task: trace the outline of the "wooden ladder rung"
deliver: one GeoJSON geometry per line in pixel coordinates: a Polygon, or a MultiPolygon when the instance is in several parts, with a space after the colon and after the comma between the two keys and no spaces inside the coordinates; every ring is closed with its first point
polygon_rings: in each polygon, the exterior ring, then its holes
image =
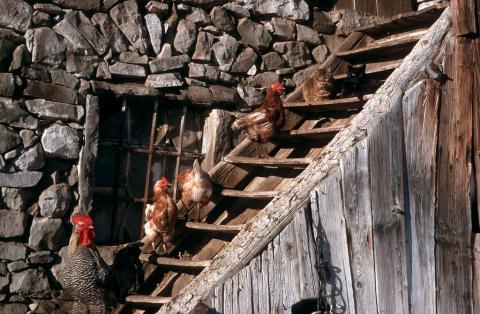
{"type": "Polygon", "coordinates": [[[244,198],[261,199],[269,199],[273,198],[279,194],[279,191],[248,191],[238,190],[228,189],[224,189],[222,190],[222,194],[223,196],[232,197],[244,198]]]}
{"type": "Polygon", "coordinates": [[[337,52],[336,55],[337,57],[350,60],[354,59],[358,59],[366,57],[371,57],[373,58],[379,54],[384,52],[390,54],[397,52],[402,52],[407,48],[412,46],[425,34],[427,30],[417,30],[400,34],[374,41],[368,44],[364,47],[357,48],[345,51],[337,52]]]}
{"type": "Polygon", "coordinates": [[[269,158],[256,158],[236,156],[225,156],[224,161],[229,163],[236,164],[240,164],[256,166],[271,167],[300,167],[304,168],[310,164],[314,160],[311,158],[287,158],[283,159],[269,158]]]}
{"type": "Polygon", "coordinates": [[[202,269],[209,266],[211,262],[210,260],[202,261],[195,261],[178,259],[174,258],[164,257],[159,257],[153,254],[140,254],[140,260],[164,267],[182,268],[193,269],[202,269]]]}
{"type": "Polygon", "coordinates": [[[125,300],[127,303],[134,304],[165,304],[171,301],[171,297],[149,296],[151,295],[128,295],[125,300]]]}
{"type": "Polygon", "coordinates": [[[287,132],[276,135],[280,138],[301,138],[324,139],[328,139],[332,138],[339,132],[347,125],[343,126],[324,127],[305,130],[294,130],[287,132]]]}
{"type": "Polygon", "coordinates": [[[312,111],[315,110],[338,110],[353,109],[362,107],[365,102],[370,99],[373,95],[369,94],[363,96],[362,99],[355,97],[342,98],[334,99],[328,99],[318,102],[314,103],[302,102],[288,103],[284,104],[284,108],[289,109],[307,109],[312,111]]]}
{"type": "Polygon", "coordinates": [[[208,232],[223,233],[236,234],[242,229],[243,225],[223,225],[211,224],[199,222],[187,222],[186,224],[186,228],[191,230],[208,232]]]}

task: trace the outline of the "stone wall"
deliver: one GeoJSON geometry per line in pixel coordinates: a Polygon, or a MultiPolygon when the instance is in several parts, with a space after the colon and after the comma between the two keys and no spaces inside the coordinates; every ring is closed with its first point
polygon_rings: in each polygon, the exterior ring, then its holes
{"type": "Polygon", "coordinates": [[[310,6],[302,0],[260,1],[250,0],[229,2],[220,0],[158,1],[86,0],[52,0],[53,4],[18,0],[1,0],[0,6],[0,312],[23,313],[29,311],[67,313],[69,302],[64,302],[59,279],[62,268],[61,262],[71,229],[68,222],[70,214],[79,204],[78,177],[79,155],[84,144],[85,118],[90,95],[107,92],[142,96],[146,95],[210,105],[231,110],[244,109],[262,103],[264,87],[280,79],[291,89],[302,82],[310,70],[309,65],[323,62],[341,40],[348,27],[358,26],[375,18],[353,13],[326,13],[310,6]]]}

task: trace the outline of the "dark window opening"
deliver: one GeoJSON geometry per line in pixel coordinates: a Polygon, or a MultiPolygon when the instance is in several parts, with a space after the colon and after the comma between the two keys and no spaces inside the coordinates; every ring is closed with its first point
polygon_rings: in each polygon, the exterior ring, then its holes
{"type": "Polygon", "coordinates": [[[175,104],[148,97],[131,97],[125,98],[104,97],[100,99],[100,113],[98,151],[95,169],[95,190],[93,208],[98,243],[106,244],[121,243],[142,238],[142,220],[145,204],[151,202],[153,196],[152,189],[154,182],[164,175],[172,184],[173,189],[172,194],[176,195],[176,177],[179,172],[191,166],[195,157],[202,161],[202,133],[204,121],[204,113],[197,108],[183,104],[175,104]]]}

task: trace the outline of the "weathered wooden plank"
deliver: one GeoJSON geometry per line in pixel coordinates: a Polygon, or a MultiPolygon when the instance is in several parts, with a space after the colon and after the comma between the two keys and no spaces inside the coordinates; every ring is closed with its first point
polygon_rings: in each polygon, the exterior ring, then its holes
{"type": "Polygon", "coordinates": [[[312,203],[312,215],[314,235],[318,238],[317,227],[319,223],[324,240],[322,244],[324,255],[324,262],[328,263],[328,270],[329,274],[326,285],[327,292],[326,298],[331,307],[342,313],[356,313],[351,276],[351,268],[349,259],[347,239],[344,214],[344,206],[342,194],[341,172],[338,166],[330,172],[329,176],[325,178],[313,192],[312,203]]]}
{"type": "MultiPolygon", "coordinates": [[[[472,225],[475,230],[480,231],[480,197],[477,196],[480,190],[480,39],[475,39],[476,45],[475,43],[473,48],[474,70],[473,68],[474,76],[474,84],[473,89],[474,95],[472,113],[473,111],[473,149],[475,168],[474,166],[475,171],[477,198],[477,212],[476,221],[472,221],[472,225]]],[[[480,17],[480,0],[477,0],[477,9],[480,17]]]]}
{"type": "Polygon", "coordinates": [[[317,297],[319,289],[318,280],[319,280],[317,272],[315,268],[316,263],[315,250],[315,243],[311,227],[311,214],[309,206],[306,206],[297,213],[293,221],[294,233],[296,241],[296,252],[298,260],[298,272],[300,291],[300,299],[295,301],[303,300],[317,297]]]}
{"type": "Polygon", "coordinates": [[[283,287],[284,292],[282,296],[283,300],[282,303],[287,312],[291,314],[291,306],[301,300],[301,294],[299,270],[299,262],[298,260],[296,236],[294,229],[294,225],[291,223],[279,234],[280,242],[280,253],[282,256],[284,280],[283,287]]]}
{"type": "Polygon", "coordinates": [[[288,103],[284,104],[284,108],[291,109],[305,109],[311,111],[336,110],[343,110],[348,109],[361,108],[366,101],[371,98],[372,95],[364,95],[361,100],[356,97],[340,98],[331,99],[327,99],[317,103],[297,102],[293,103],[288,103]]]}
{"type": "Polygon", "coordinates": [[[273,167],[285,167],[289,168],[296,167],[305,167],[314,160],[310,158],[287,158],[283,159],[273,158],[267,158],[263,159],[255,158],[245,157],[225,156],[223,161],[239,165],[242,164],[254,166],[273,167]]]}
{"type": "MultiPolygon", "coordinates": [[[[450,28],[451,11],[447,8],[443,14],[427,33],[429,40],[418,43],[397,70],[393,72],[376,93],[373,98],[366,103],[363,110],[352,120],[350,125],[343,130],[325,147],[322,158],[309,165],[306,170],[288,185],[284,187],[280,195],[269,203],[251,222],[248,228],[243,229],[224,250],[219,253],[213,261],[211,266],[200,274],[184,288],[182,292],[158,312],[164,314],[179,311],[190,312],[200,300],[210,294],[215,286],[234,274],[261,252],[270,241],[293,219],[294,215],[309,199],[310,193],[340,161],[341,155],[366,136],[366,130],[372,121],[390,111],[393,105],[401,102],[402,96],[411,81],[434,57],[434,53],[442,44],[450,28]]],[[[391,248],[387,248],[385,252],[390,252],[391,248]]]]}
{"type": "Polygon", "coordinates": [[[222,193],[222,196],[229,197],[247,198],[260,199],[269,199],[275,197],[280,192],[276,191],[247,191],[241,190],[223,189],[221,193],[222,193]]]}
{"type": "Polygon", "coordinates": [[[343,129],[346,125],[338,126],[316,128],[308,130],[293,130],[286,133],[276,135],[280,138],[291,138],[295,137],[320,139],[324,139],[333,138],[333,136],[343,129]]]}
{"type": "Polygon", "coordinates": [[[436,313],[435,294],[435,245],[434,234],[436,177],[436,154],[438,125],[437,124],[441,89],[438,83],[432,80],[423,80],[407,90],[403,99],[403,115],[405,135],[405,150],[408,186],[407,190],[410,208],[411,240],[411,257],[412,273],[410,285],[410,303],[414,305],[411,309],[411,313],[436,313]]]}
{"type": "Polygon", "coordinates": [[[408,12],[413,11],[413,1],[407,0],[398,0],[394,1],[388,0],[376,0],[377,6],[377,15],[380,16],[387,17],[391,17],[397,14],[405,13],[408,12]]]}
{"type": "Polygon", "coordinates": [[[353,10],[354,8],[354,1],[356,0],[336,0],[335,3],[334,9],[337,10],[353,10]]]}
{"type": "Polygon", "coordinates": [[[163,304],[167,303],[172,299],[169,297],[157,297],[145,295],[131,295],[126,297],[125,301],[132,304],[163,304]]]}
{"type": "Polygon", "coordinates": [[[363,140],[346,153],[341,163],[343,189],[344,193],[343,196],[345,204],[344,209],[350,254],[350,258],[352,273],[352,278],[355,295],[355,304],[357,313],[377,313],[375,272],[372,221],[371,203],[370,201],[371,193],[369,185],[369,176],[368,149],[367,140],[363,140]]]}
{"type": "Polygon", "coordinates": [[[239,289],[238,294],[238,306],[239,310],[238,314],[250,314],[253,312],[252,295],[253,290],[252,287],[252,281],[250,271],[247,267],[242,269],[238,275],[238,285],[239,289]]]}
{"type": "Polygon", "coordinates": [[[215,291],[213,296],[213,300],[214,304],[213,304],[215,312],[218,313],[223,313],[224,311],[224,298],[223,300],[224,294],[224,286],[223,284],[216,286],[215,291]]]}
{"type": "Polygon", "coordinates": [[[449,37],[447,42],[444,65],[444,71],[453,80],[446,83],[442,94],[439,123],[439,137],[437,164],[437,207],[435,224],[436,254],[436,282],[437,290],[436,299],[437,313],[472,313],[472,283],[471,244],[471,201],[469,195],[471,170],[472,116],[473,86],[473,42],[462,37],[449,37]]]}
{"type": "Polygon", "coordinates": [[[476,5],[475,0],[452,0],[451,3],[452,16],[453,36],[464,36],[469,35],[476,34],[478,30],[477,27],[477,18],[476,5]]]}
{"type": "Polygon", "coordinates": [[[271,313],[277,314],[281,314],[286,313],[286,309],[283,303],[283,293],[289,293],[284,291],[284,273],[283,258],[281,248],[280,239],[279,235],[273,239],[272,244],[273,258],[271,262],[272,269],[270,279],[271,279],[270,286],[273,288],[271,298],[271,313]]]}
{"type": "Polygon", "coordinates": [[[243,226],[244,225],[221,225],[204,223],[196,222],[187,222],[186,225],[185,225],[187,229],[192,230],[208,232],[219,233],[227,233],[236,234],[240,231],[243,226]]]}
{"type": "Polygon", "coordinates": [[[232,312],[236,314],[240,313],[240,309],[242,305],[240,304],[239,299],[239,289],[240,291],[239,282],[239,274],[238,274],[232,277],[232,297],[230,302],[232,303],[232,312]]]}
{"type": "Polygon", "coordinates": [[[367,128],[368,138],[368,152],[373,228],[374,248],[374,256],[376,268],[377,304],[379,313],[408,313],[408,294],[406,289],[407,281],[405,217],[406,211],[404,193],[404,186],[405,182],[404,169],[403,126],[401,100],[392,106],[391,111],[378,118],[367,128]]]}
{"type": "Polygon", "coordinates": [[[143,261],[155,264],[156,265],[164,267],[178,268],[197,269],[202,269],[209,266],[211,263],[211,261],[199,261],[185,260],[173,258],[163,257],[157,257],[156,255],[148,254],[140,254],[140,260],[143,261]]]}
{"type": "Polygon", "coordinates": [[[223,285],[223,313],[226,314],[237,314],[234,312],[233,305],[233,278],[229,278],[223,285]]]}
{"type": "Polygon", "coordinates": [[[372,15],[376,15],[377,14],[377,10],[376,1],[368,0],[355,0],[355,8],[354,6],[355,11],[364,12],[372,15]]]}
{"type": "Polygon", "coordinates": [[[480,234],[473,234],[473,279],[473,309],[474,307],[473,313],[480,313],[480,234]]]}

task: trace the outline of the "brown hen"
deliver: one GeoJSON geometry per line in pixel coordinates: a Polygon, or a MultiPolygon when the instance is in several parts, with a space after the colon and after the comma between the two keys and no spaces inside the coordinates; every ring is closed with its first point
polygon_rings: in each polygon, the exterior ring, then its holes
{"type": "Polygon", "coordinates": [[[192,169],[185,170],[178,175],[177,179],[181,194],[181,200],[185,206],[193,211],[192,207],[195,206],[196,211],[196,215],[190,215],[196,218],[193,220],[200,220],[200,209],[209,203],[212,193],[212,186],[210,176],[206,172],[202,170],[197,159],[193,163],[192,169]]]}
{"type": "Polygon", "coordinates": [[[152,243],[153,248],[155,249],[155,242],[159,237],[161,240],[166,253],[173,243],[176,221],[177,223],[178,210],[174,201],[168,193],[168,187],[169,185],[167,177],[163,177],[155,183],[153,188],[155,201],[153,205],[147,206],[145,216],[147,221],[144,226],[146,236],[152,243]]]}
{"type": "Polygon", "coordinates": [[[241,129],[245,130],[246,134],[249,139],[258,143],[257,150],[257,154],[259,158],[269,157],[267,152],[260,154],[259,149],[260,146],[268,141],[274,133],[282,127],[285,121],[285,116],[282,101],[279,96],[283,92],[284,88],[280,82],[277,82],[267,89],[265,102],[253,112],[235,121],[232,125],[233,130],[241,129]]]}

